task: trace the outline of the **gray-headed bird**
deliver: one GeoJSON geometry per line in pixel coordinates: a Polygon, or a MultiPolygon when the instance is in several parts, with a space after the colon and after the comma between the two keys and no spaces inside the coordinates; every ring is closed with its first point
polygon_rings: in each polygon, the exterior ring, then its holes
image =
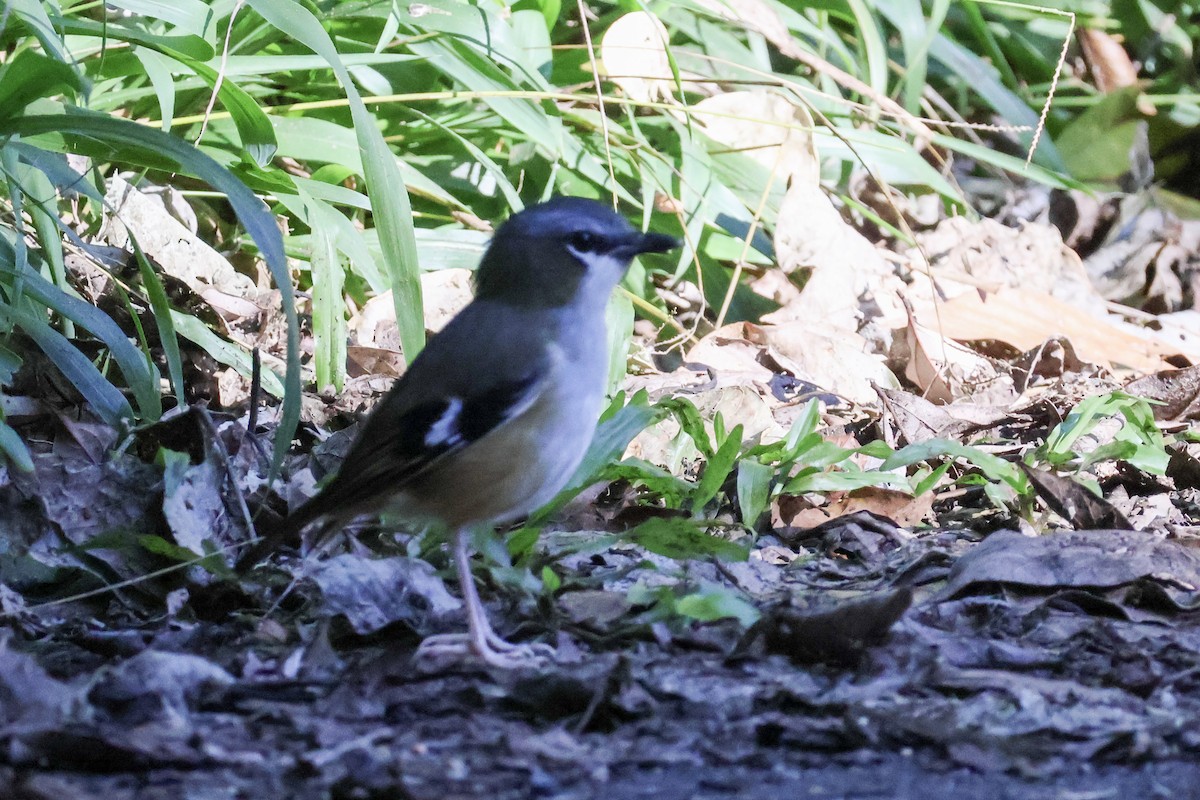
{"type": "Polygon", "coordinates": [[[628,221],[600,203],[580,198],[557,198],[517,213],[498,229],[477,270],[475,298],[432,340],[369,415],[333,481],[284,520],[238,562],[241,569],[252,566],[270,550],[320,519],[331,532],[359,516],[384,512],[445,525],[452,534],[454,556],[467,616],[468,633],[431,636],[422,643],[417,657],[478,657],[491,666],[512,667],[538,659],[549,648],[508,643],[493,631],[472,580],[469,548],[472,529],[515,522],[549,501],[566,485],[588,449],[605,397],[610,362],[605,325],[607,300],[636,255],[667,251],[680,244],[671,236],[636,231],[628,221]]]}

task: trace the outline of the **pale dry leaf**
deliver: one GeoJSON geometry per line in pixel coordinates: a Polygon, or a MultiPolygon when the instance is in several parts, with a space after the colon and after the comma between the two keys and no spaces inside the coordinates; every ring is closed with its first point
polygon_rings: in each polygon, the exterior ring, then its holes
{"type": "Polygon", "coordinates": [[[230,514],[224,496],[226,490],[223,472],[211,456],[196,464],[191,465],[165,487],[162,506],[163,514],[171,530],[175,543],[199,555],[206,553],[206,543],[214,543],[219,546],[233,543],[247,534],[237,524],[238,518],[230,514]]]}
{"type": "Polygon", "coordinates": [[[1048,224],[1026,223],[1018,228],[1009,227],[991,219],[971,220],[964,217],[952,217],[941,222],[934,230],[917,235],[917,246],[906,254],[920,264],[926,264],[937,280],[937,292],[919,270],[906,294],[911,301],[917,298],[953,297],[978,291],[997,291],[1009,287],[1044,292],[1064,302],[1097,313],[1104,313],[1105,301],[1095,289],[1078,254],[1065,245],[1058,229],[1048,224]]]}
{"type": "MultiPolygon", "coordinates": [[[[704,421],[709,439],[713,438],[713,420],[718,413],[723,417],[727,430],[740,423],[743,427],[743,440],[757,439],[762,442],[778,441],[786,431],[775,419],[774,410],[782,404],[761,387],[740,383],[698,392],[687,392],[679,394],[694,404],[704,421]]],[[[683,463],[699,458],[699,452],[673,417],[669,416],[641,431],[630,443],[625,452],[626,458],[639,458],[674,471],[679,471],[683,463]]]]}
{"type": "Polygon", "coordinates": [[[1167,347],[1182,353],[1200,353],[1200,312],[1193,309],[1188,309],[1175,312],[1155,315],[1156,328],[1156,338],[1164,343],[1167,347]]]}
{"type": "Polygon", "coordinates": [[[127,250],[133,250],[129,240],[132,233],[145,253],[159,265],[165,273],[183,282],[200,297],[214,301],[214,309],[224,314],[257,315],[259,292],[253,279],[236,271],[224,257],[199,238],[159,203],[118,176],[111,179],[106,197],[106,207],[110,208],[100,235],[108,243],[127,250]]]}
{"type": "Polygon", "coordinates": [[[907,391],[880,389],[880,397],[884,412],[881,425],[887,420],[890,424],[884,439],[894,448],[909,444],[916,444],[933,439],[954,439],[966,431],[992,425],[1010,416],[1007,409],[995,406],[986,406],[964,401],[959,401],[945,405],[937,405],[925,398],[907,391]]]}
{"type": "Polygon", "coordinates": [[[811,115],[806,108],[777,93],[760,90],[723,93],[704,99],[692,106],[692,114],[711,138],[731,149],[752,158],[763,166],[774,176],[782,177],[788,182],[801,181],[813,186],[818,182],[820,163],[812,133],[814,124],[811,115]]]}
{"type": "Polygon", "coordinates": [[[672,97],[674,78],[666,48],[670,36],[661,21],[650,12],[638,11],[624,15],[612,23],[602,38],[599,50],[604,72],[630,99],[645,102],[655,102],[672,97]]]}
{"type": "Polygon", "coordinates": [[[903,286],[889,264],[870,242],[845,222],[831,201],[817,185],[795,182],[788,190],[780,210],[774,240],[779,267],[788,274],[803,270],[811,273],[797,300],[766,317],[766,321],[819,320],[835,334],[841,331],[856,331],[866,316],[883,318],[892,329],[904,325],[904,311],[898,295],[903,286]]]}
{"type": "Polygon", "coordinates": [[[1011,378],[1000,373],[991,361],[948,337],[912,319],[904,332],[908,353],[905,369],[905,377],[920,389],[923,396],[936,403],[949,403],[959,398],[983,396],[998,401],[1015,399],[1016,393],[1011,378]]]}
{"type": "Polygon", "coordinates": [[[470,302],[474,295],[473,284],[473,271],[462,268],[449,268],[421,274],[421,280],[425,325],[428,331],[433,332],[439,331],[470,302]]]}
{"type": "Polygon", "coordinates": [[[714,419],[719,412],[728,430],[735,424],[743,425],[743,440],[757,439],[765,444],[782,438],[786,432],[776,423],[772,409],[780,404],[769,393],[765,394],[750,386],[728,386],[690,397],[706,421],[714,419]]]}
{"type": "Polygon", "coordinates": [[[684,361],[690,365],[702,365],[718,375],[739,375],[747,382],[769,383],[776,373],[763,362],[764,346],[750,342],[746,335],[746,323],[739,322],[725,325],[707,334],[685,354],[684,361]]]}
{"type": "MultiPolygon", "coordinates": [[[[472,271],[464,268],[450,268],[423,273],[420,277],[422,290],[425,329],[433,333],[439,332],[473,298],[472,271]]],[[[350,320],[348,326],[354,344],[363,347],[399,352],[401,348],[398,333],[392,292],[388,290],[368,300],[350,320]]]]}
{"type": "Polygon", "coordinates": [[[1096,316],[1042,292],[1016,288],[984,295],[977,292],[967,292],[934,307],[933,303],[915,304],[914,315],[919,322],[938,331],[946,337],[957,341],[996,340],[1005,342],[1020,351],[1031,350],[1051,338],[1061,336],[1069,339],[1079,357],[1089,363],[1142,372],[1155,372],[1172,366],[1164,360],[1170,356],[1183,355],[1193,362],[1200,362],[1200,352],[1193,348],[1185,349],[1160,340],[1151,332],[1121,322],[1113,317],[1096,316]]]}
{"type": "Polygon", "coordinates": [[[887,366],[884,356],[870,351],[867,341],[857,334],[849,331],[831,332],[825,325],[817,325],[807,321],[794,321],[776,325],[746,325],[747,338],[751,341],[769,346],[798,365],[801,377],[819,387],[860,404],[872,403],[876,397],[875,386],[898,389],[900,383],[887,366]]]}

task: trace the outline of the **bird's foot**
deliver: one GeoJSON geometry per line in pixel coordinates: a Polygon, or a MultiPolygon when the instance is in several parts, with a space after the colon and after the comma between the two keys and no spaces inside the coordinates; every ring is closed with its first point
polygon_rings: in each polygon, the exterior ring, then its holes
{"type": "Polygon", "coordinates": [[[416,663],[440,667],[448,664],[479,660],[488,666],[503,669],[534,668],[543,666],[555,657],[555,649],[543,643],[519,644],[508,642],[490,630],[480,632],[443,634],[431,636],[422,641],[414,657],[416,663]]]}

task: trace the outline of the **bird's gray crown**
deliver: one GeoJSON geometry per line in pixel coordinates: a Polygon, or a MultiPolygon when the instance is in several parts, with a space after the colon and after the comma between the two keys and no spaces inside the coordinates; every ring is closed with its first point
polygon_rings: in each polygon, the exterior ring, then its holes
{"type": "Polygon", "coordinates": [[[528,208],[514,215],[498,229],[480,265],[476,281],[478,297],[499,299],[523,305],[561,305],[571,302],[582,284],[592,286],[605,297],[620,279],[634,257],[644,252],[664,252],[679,245],[673,237],[638,231],[623,217],[601,203],[583,198],[561,197],[528,208]]]}

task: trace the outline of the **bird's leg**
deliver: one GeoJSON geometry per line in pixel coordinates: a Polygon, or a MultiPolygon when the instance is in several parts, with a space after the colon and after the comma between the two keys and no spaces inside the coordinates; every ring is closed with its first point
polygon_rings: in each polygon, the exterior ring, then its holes
{"type": "Polygon", "coordinates": [[[545,644],[515,644],[507,641],[495,633],[491,626],[475,585],[471,569],[469,549],[470,528],[460,528],[454,532],[454,556],[467,616],[468,630],[467,634],[445,634],[428,637],[422,642],[416,654],[417,660],[460,660],[473,655],[489,666],[507,668],[536,665],[553,656],[554,650],[545,644]]]}

